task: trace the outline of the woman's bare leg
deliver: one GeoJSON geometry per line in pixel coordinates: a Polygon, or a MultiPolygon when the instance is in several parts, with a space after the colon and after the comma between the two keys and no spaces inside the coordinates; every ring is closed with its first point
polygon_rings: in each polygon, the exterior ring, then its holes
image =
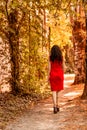
{"type": "Polygon", "coordinates": [[[53,105],[54,110],[54,114],[56,114],[58,112],[57,108],[56,104],[57,106],[57,92],[55,91],[53,91],[52,95],[53,93],[53,103],[54,107],[53,105]]]}
{"type": "Polygon", "coordinates": [[[58,92],[57,90],[56,97],[56,104],[57,110],[59,113],[59,109],[58,98],[58,92]]]}
{"type": "Polygon", "coordinates": [[[53,104],[55,108],[56,106],[56,91],[54,91],[52,92],[53,98],[53,104]]]}
{"type": "Polygon", "coordinates": [[[58,108],[58,90],[56,93],[56,105],[58,108]]]}

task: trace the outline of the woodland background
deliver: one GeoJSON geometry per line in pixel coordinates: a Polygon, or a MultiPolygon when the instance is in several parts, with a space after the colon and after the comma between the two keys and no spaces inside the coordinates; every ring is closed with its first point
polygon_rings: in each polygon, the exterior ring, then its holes
{"type": "Polygon", "coordinates": [[[53,44],[58,44],[61,48],[63,53],[64,59],[64,69],[65,73],[75,73],[76,77],[75,78],[75,83],[77,83],[84,82],[85,74],[84,63],[85,65],[85,58],[86,36],[86,21],[84,5],[86,5],[86,1],[65,1],[61,2],[60,0],[50,1],[35,1],[21,0],[23,1],[17,0],[5,0],[1,0],[0,5],[0,40],[0,56],[1,60],[0,67],[1,74],[0,83],[0,89],[1,87],[10,85],[10,87],[12,91],[12,93],[16,94],[21,92],[22,93],[26,93],[30,94],[34,92],[39,92],[39,91],[43,92],[44,84],[48,74],[48,66],[50,49],[53,44]]]}
{"type": "Polygon", "coordinates": [[[69,74],[70,72],[75,74],[74,84],[78,84],[83,83],[84,85],[84,89],[81,98],[87,98],[87,9],[87,0],[53,0],[0,0],[0,92],[2,97],[2,93],[6,92],[15,96],[19,95],[22,96],[27,96],[31,99],[41,99],[50,94],[49,86],[47,81],[48,75],[48,68],[50,48],[55,44],[59,45],[63,53],[64,63],[64,72],[69,74]]]}

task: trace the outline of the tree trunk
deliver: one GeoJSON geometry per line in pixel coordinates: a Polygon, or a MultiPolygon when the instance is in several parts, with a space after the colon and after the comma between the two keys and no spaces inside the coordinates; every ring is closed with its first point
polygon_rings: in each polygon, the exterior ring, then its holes
{"type": "Polygon", "coordinates": [[[74,26],[73,31],[74,45],[74,64],[75,72],[74,70],[75,74],[75,77],[74,84],[83,83],[84,83],[84,81],[85,79],[84,80],[85,75],[84,64],[84,60],[85,56],[84,58],[85,52],[85,42],[84,38],[85,36],[83,28],[85,27],[82,27],[82,23],[79,21],[74,21],[75,28],[74,26]]]}
{"type": "MultiPolygon", "coordinates": [[[[85,83],[83,93],[81,98],[84,99],[86,99],[87,97],[87,33],[86,35],[86,44],[85,55],[86,53],[85,62],[85,83]]],[[[86,20],[86,27],[87,25],[87,18],[86,20]]],[[[87,27],[85,28],[87,29],[87,27]]],[[[87,30],[86,30],[86,31],[87,31],[87,30]]]]}
{"type": "Polygon", "coordinates": [[[75,75],[75,77],[74,84],[83,83],[84,83],[85,79],[84,77],[85,77],[84,62],[84,60],[85,56],[84,58],[85,52],[85,39],[84,41],[85,37],[84,24],[85,22],[83,18],[84,17],[83,8],[81,4],[77,4],[77,8],[75,10],[77,14],[79,13],[79,18],[78,15],[77,15],[71,17],[71,21],[73,28],[72,35],[73,33],[73,38],[74,54],[74,65],[75,71],[74,69],[75,75]]]}
{"type": "Polygon", "coordinates": [[[29,28],[29,42],[28,40],[29,46],[29,72],[28,70],[29,76],[29,81],[30,79],[30,49],[31,37],[31,25],[30,14],[30,10],[29,13],[29,22],[28,20],[29,28]]]}
{"type": "Polygon", "coordinates": [[[83,24],[78,21],[75,21],[75,28],[77,28],[73,30],[74,32],[73,31],[74,41],[74,69],[75,75],[74,84],[83,83],[84,83],[85,79],[85,72],[84,67],[85,59],[84,61],[85,55],[84,57],[85,53],[85,43],[84,36],[85,38],[84,31],[83,29],[82,29],[80,24],[83,24]]]}
{"type": "MultiPolygon", "coordinates": [[[[85,54],[85,83],[83,93],[81,98],[83,99],[87,99],[87,9],[85,12],[85,17],[86,29],[86,41],[85,54]]],[[[87,4],[87,3],[86,2],[86,4],[87,4]]]]}
{"type": "Polygon", "coordinates": [[[10,50],[11,64],[11,83],[10,81],[11,85],[12,91],[13,94],[17,94],[19,91],[19,37],[17,27],[17,13],[15,9],[14,11],[10,13],[8,18],[9,24],[9,35],[8,35],[10,50]]]}
{"type": "Polygon", "coordinates": [[[47,33],[46,20],[46,11],[47,10],[43,9],[43,15],[42,28],[42,50],[43,52],[43,48],[46,47],[46,40],[47,36],[46,38],[47,33]]]}

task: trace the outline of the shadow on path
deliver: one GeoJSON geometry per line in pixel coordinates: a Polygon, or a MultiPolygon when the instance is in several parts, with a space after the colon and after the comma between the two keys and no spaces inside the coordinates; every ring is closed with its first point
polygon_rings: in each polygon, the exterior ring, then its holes
{"type": "Polygon", "coordinates": [[[33,109],[30,110],[23,115],[14,122],[8,126],[7,127],[5,130],[87,130],[87,101],[83,100],[80,100],[79,97],[82,93],[83,87],[83,85],[70,85],[72,84],[74,79],[74,75],[65,75],[65,79],[64,83],[65,89],[59,93],[59,100],[60,112],[56,114],[53,114],[52,98],[51,97],[45,100],[41,101],[36,105],[35,105],[33,109]]]}

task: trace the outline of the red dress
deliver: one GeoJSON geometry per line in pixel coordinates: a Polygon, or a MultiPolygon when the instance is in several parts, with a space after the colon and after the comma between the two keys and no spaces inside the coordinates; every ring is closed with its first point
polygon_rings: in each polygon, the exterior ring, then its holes
{"type": "Polygon", "coordinates": [[[49,78],[51,89],[53,91],[58,91],[63,90],[63,87],[64,75],[62,67],[62,63],[59,63],[59,62],[55,60],[54,62],[51,62],[50,77],[49,78]]]}

